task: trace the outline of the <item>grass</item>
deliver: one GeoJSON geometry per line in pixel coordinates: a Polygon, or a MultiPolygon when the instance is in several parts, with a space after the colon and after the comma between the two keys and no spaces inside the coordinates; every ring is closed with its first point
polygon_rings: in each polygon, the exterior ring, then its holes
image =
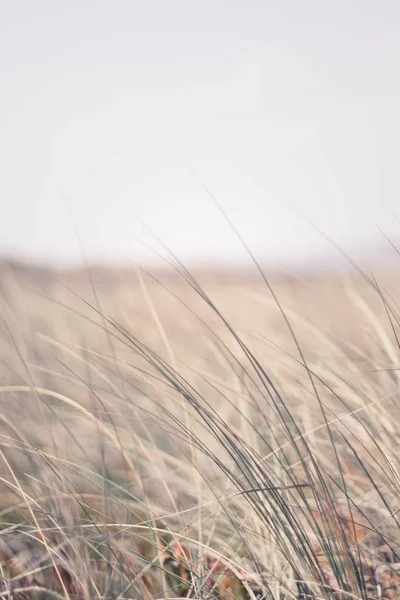
{"type": "Polygon", "coordinates": [[[399,403],[397,273],[382,273],[365,279],[359,275],[288,275],[273,272],[266,282],[258,273],[213,277],[211,272],[198,272],[195,278],[178,265],[175,274],[161,272],[151,275],[134,270],[110,274],[59,273],[56,277],[4,271],[1,281],[0,494],[0,598],[163,598],[178,597],[238,599],[400,598],[399,497],[399,403]]]}

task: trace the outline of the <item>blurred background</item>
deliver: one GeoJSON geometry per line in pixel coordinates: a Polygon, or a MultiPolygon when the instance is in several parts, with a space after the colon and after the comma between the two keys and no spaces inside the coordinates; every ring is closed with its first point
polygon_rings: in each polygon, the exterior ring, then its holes
{"type": "Polygon", "coordinates": [[[398,161],[400,153],[400,82],[398,71],[400,52],[400,5],[397,1],[341,0],[331,3],[317,1],[207,0],[192,3],[186,0],[76,1],[66,3],[20,0],[2,4],[0,30],[2,43],[0,113],[1,199],[0,252],[3,257],[43,264],[78,266],[84,261],[116,264],[156,261],[160,246],[147,227],[187,264],[218,262],[246,263],[249,258],[233,226],[260,262],[289,265],[314,264],[331,265],[343,260],[326,236],[357,261],[393,265],[398,257],[385,236],[395,244],[400,237],[398,161]]]}
{"type": "Polygon", "coordinates": [[[400,2],[396,0],[63,0],[0,1],[0,524],[0,598],[140,599],[283,600],[368,598],[374,600],[400,599],[400,428],[400,306],[400,182],[400,2]],[[165,257],[176,270],[161,269],[165,257]]]}

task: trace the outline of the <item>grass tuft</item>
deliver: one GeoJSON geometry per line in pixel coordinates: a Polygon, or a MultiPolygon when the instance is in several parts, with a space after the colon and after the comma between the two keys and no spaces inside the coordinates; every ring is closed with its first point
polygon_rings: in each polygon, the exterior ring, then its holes
{"type": "Polygon", "coordinates": [[[0,483],[0,598],[143,599],[182,597],[234,600],[400,599],[400,523],[398,315],[395,277],[330,277],[285,278],[278,275],[212,282],[203,272],[194,276],[177,262],[175,274],[140,272],[136,282],[129,273],[116,284],[99,286],[93,278],[32,286],[21,278],[5,277],[1,302],[0,483]]]}

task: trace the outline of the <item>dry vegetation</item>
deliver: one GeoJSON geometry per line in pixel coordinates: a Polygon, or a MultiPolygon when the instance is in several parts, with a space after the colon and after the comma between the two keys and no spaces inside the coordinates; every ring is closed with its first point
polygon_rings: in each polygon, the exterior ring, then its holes
{"type": "Polygon", "coordinates": [[[193,281],[188,274],[134,271],[53,274],[3,267],[1,272],[0,503],[0,598],[160,598],[179,597],[239,599],[400,598],[398,585],[400,566],[399,530],[400,508],[398,328],[400,275],[394,272],[368,275],[368,282],[359,275],[291,275],[274,272],[267,278],[274,294],[259,274],[197,272],[193,281]]]}

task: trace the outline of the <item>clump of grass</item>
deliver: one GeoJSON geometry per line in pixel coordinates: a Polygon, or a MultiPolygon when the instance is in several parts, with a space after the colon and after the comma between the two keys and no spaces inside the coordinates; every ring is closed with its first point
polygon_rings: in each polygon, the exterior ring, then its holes
{"type": "Polygon", "coordinates": [[[286,307],[267,279],[265,296],[258,287],[255,300],[281,315],[280,341],[271,340],[266,329],[248,331],[236,325],[188,271],[179,264],[175,265],[189,293],[141,275],[140,286],[154,324],[151,333],[112,315],[98,296],[91,303],[78,295],[72,303],[52,297],[53,320],[66,309],[77,330],[39,332],[27,313],[27,335],[21,334],[22,320],[9,318],[14,306],[3,306],[4,337],[10,352],[4,363],[4,384],[0,389],[0,527],[1,598],[162,598],[177,597],[241,599],[400,598],[398,418],[397,333],[398,321],[395,303],[374,279],[369,282],[381,304],[382,320],[350,281],[346,288],[369,340],[365,348],[334,338],[286,307]],[[176,303],[172,323],[189,317],[197,322],[196,336],[179,333],[176,340],[160,315],[160,307],[146,288],[146,281],[176,303]]]}

